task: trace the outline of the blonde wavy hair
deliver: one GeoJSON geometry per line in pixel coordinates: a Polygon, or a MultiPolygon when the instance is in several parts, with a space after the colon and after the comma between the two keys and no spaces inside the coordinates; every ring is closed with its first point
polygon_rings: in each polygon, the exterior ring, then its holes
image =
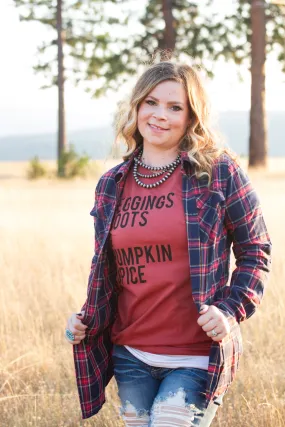
{"type": "Polygon", "coordinates": [[[209,186],[212,179],[212,166],[214,162],[221,154],[226,153],[233,159],[237,161],[237,155],[228,148],[223,146],[218,146],[223,140],[210,128],[210,106],[206,92],[199,71],[192,66],[167,60],[150,65],[139,78],[133,89],[129,100],[120,103],[115,119],[115,124],[116,134],[115,141],[117,143],[122,141],[127,147],[127,151],[123,156],[123,160],[128,160],[136,149],[143,144],[143,138],[138,129],[137,122],[138,111],[141,103],[146,97],[159,83],[170,80],[178,82],[182,84],[188,96],[190,111],[191,124],[188,127],[186,133],[180,141],[179,146],[179,151],[187,151],[189,158],[195,163],[195,174],[198,179],[203,176],[207,176],[209,186]]]}

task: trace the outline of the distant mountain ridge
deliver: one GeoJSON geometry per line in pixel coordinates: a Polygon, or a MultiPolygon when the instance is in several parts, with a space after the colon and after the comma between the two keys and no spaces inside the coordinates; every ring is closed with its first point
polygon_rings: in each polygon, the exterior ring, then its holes
{"type": "MultiPolygon", "coordinates": [[[[25,161],[30,159],[36,155],[42,160],[51,160],[56,159],[57,145],[56,134],[52,133],[48,134],[21,135],[9,136],[0,138],[0,161],[25,161]]],[[[111,125],[105,127],[72,131],[68,133],[68,142],[74,144],[78,152],[83,154],[84,152],[94,159],[104,159],[110,156],[111,147],[114,140],[114,132],[111,125]]],[[[227,144],[239,155],[248,155],[249,121],[249,113],[244,111],[219,112],[217,127],[224,137],[227,144]]],[[[278,157],[285,156],[285,112],[275,112],[269,111],[268,117],[269,156],[278,157]]]]}

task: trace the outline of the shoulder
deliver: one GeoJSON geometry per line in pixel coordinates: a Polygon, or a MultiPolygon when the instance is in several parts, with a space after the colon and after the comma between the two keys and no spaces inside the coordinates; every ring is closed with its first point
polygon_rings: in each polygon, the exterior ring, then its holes
{"type": "Polygon", "coordinates": [[[260,205],[260,201],[252,182],[246,170],[241,165],[238,160],[235,159],[226,153],[223,153],[216,161],[216,168],[218,172],[216,176],[220,175],[220,186],[228,203],[232,205],[233,209],[238,209],[238,203],[243,204],[242,210],[246,210],[248,206],[256,206],[260,205]]]}
{"type": "Polygon", "coordinates": [[[252,184],[248,175],[241,165],[239,161],[238,156],[232,156],[224,151],[214,160],[212,168],[212,174],[211,189],[216,192],[222,192],[225,198],[225,199],[230,198],[234,195],[237,197],[241,198],[247,193],[253,191],[252,184]]]}
{"type": "Polygon", "coordinates": [[[241,168],[240,164],[238,160],[230,156],[230,154],[224,152],[218,156],[215,160],[213,164],[213,168],[218,168],[223,171],[223,173],[227,174],[232,172],[241,168]]]}
{"type": "Polygon", "coordinates": [[[105,172],[100,178],[96,186],[96,192],[98,195],[102,193],[106,192],[107,189],[111,189],[116,187],[116,176],[122,172],[127,165],[128,161],[124,161],[105,172]]]}
{"type": "Polygon", "coordinates": [[[242,167],[238,159],[238,155],[236,158],[232,157],[227,153],[224,152],[217,157],[213,163],[213,176],[214,176],[221,181],[227,182],[233,179],[238,176],[244,179],[249,180],[247,173],[242,167]]]}

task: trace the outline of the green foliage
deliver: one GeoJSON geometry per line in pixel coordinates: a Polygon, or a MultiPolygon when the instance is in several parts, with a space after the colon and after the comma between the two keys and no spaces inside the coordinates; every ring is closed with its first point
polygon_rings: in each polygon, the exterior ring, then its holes
{"type": "MultiPolygon", "coordinates": [[[[225,31],[224,37],[220,40],[222,48],[218,56],[222,56],[229,60],[230,58],[238,65],[248,61],[251,56],[251,36],[252,32],[250,15],[251,11],[251,0],[235,0],[233,4],[233,12],[225,16],[223,23],[224,33],[225,31]]],[[[285,60],[284,56],[285,42],[284,36],[285,32],[285,12],[284,7],[265,1],[266,27],[266,44],[267,54],[268,54],[274,51],[277,53],[277,58],[280,62],[283,70],[285,73],[285,60]]]]}
{"type": "MultiPolygon", "coordinates": [[[[172,0],[173,25],[175,32],[176,43],[175,47],[176,57],[196,64],[206,69],[209,75],[213,77],[213,65],[218,58],[223,58],[227,61],[233,61],[238,65],[244,64],[249,65],[251,54],[251,37],[250,0],[233,0],[230,13],[224,13],[219,4],[221,0],[209,0],[205,8],[205,2],[184,0],[172,0]]],[[[148,63],[155,52],[168,48],[165,44],[165,26],[163,16],[163,0],[149,0],[144,15],[139,19],[144,29],[143,35],[136,34],[132,39],[133,45],[122,53],[127,54],[129,63],[135,62],[148,63]]],[[[274,48],[280,51],[278,58],[285,72],[284,38],[285,30],[285,12],[282,6],[266,3],[267,31],[267,51],[271,52],[274,48]]]]}
{"type": "Polygon", "coordinates": [[[86,177],[88,171],[89,165],[91,158],[86,154],[81,156],[76,152],[73,144],[70,144],[69,148],[65,148],[60,157],[58,161],[59,165],[59,169],[63,172],[63,178],[71,179],[75,177],[86,177]]]}
{"type": "Polygon", "coordinates": [[[47,175],[47,171],[46,169],[40,161],[38,157],[39,156],[36,156],[30,160],[29,165],[27,172],[27,175],[28,179],[36,179],[41,178],[47,175]]]}
{"type": "MultiPolygon", "coordinates": [[[[62,23],[65,63],[69,65],[64,68],[65,79],[76,85],[80,84],[83,88],[91,93],[94,98],[105,94],[110,89],[117,90],[118,85],[116,81],[121,74],[128,74],[128,66],[120,54],[120,42],[125,47],[128,39],[124,34],[123,30],[128,23],[130,11],[122,6],[129,4],[127,0],[110,0],[105,2],[98,0],[79,1],[75,0],[64,0],[62,4],[62,23]],[[113,35],[120,33],[119,37],[113,35]],[[112,2],[112,8],[109,7],[112,2]]],[[[34,71],[41,74],[45,79],[42,89],[50,88],[58,85],[57,72],[57,22],[56,18],[57,6],[57,0],[12,0],[18,9],[21,21],[39,22],[48,27],[50,36],[38,47],[38,63],[34,65],[34,71]]],[[[130,69],[130,73],[135,71],[130,69]]]]}
{"type": "MultiPolygon", "coordinates": [[[[65,70],[65,78],[87,90],[94,97],[100,97],[110,90],[115,91],[139,71],[141,66],[152,62],[156,52],[166,48],[165,29],[162,0],[146,0],[143,16],[131,9],[129,0],[110,0],[105,2],[98,0],[90,0],[86,2],[75,0],[66,0],[63,4],[63,25],[66,63],[70,64],[65,70]],[[131,35],[129,28],[135,28],[131,35]]],[[[173,26],[175,30],[175,50],[177,59],[189,61],[205,68],[210,76],[213,76],[213,67],[216,60],[223,58],[239,65],[243,63],[249,66],[251,51],[250,0],[232,0],[229,14],[220,7],[220,0],[195,1],[185,0],[172,0],[173,26]]],[[[50,39],[45,41],[38,49],[39,63],[33,68],[46,77],[47,83],[42,87],[47,88],[58,84],[56,56],[57,41],[56,30],[56,0],[13,0],[18,9],[23,20],[40,22],[52,29],[50,39]]],[[[267,21],[267,52],[275,52],[285,72],[284,36],[285,28],[285,18],[284,7],[265,2],[267,21]]]]}

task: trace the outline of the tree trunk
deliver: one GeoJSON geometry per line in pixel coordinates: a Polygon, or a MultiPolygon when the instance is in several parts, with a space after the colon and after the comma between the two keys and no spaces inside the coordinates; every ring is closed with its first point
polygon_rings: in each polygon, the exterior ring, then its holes
{"type": "Polygon", "coordinates": [[[175,48],[176,41],[176,37],[175,24],[173,15],[172,11],[173,5],[173,1],[171,0],[162,0],[162,7],[163,15],[165,23],[164,40],[164,48],[168,50],[169,51],[168,58],[172,57],[172,52],[175,48]]]}
{"type": "Polygon", "coordinates": [[[267,139],[267,124],[265,106],[265,72],[266,50],[266,21],[265,10],[266,4],[265,0],[251,0],[251,15],[252,37],[251,44],[252,52],[251,75],[252,82],[251,85],[251,100],[250,123],[250,140],[249,167],[266,167],[267,165],[268,144],[267,139]]]}
{"type": "Polygon", "coordinates": [[[62,26],[62,4],[63,0],[57,0],[57,31],[58,39],[57,37],[58,55],[58,148],[57,152],[58,162],[58,176],[63,177],[65,174],[64,166],[60,160],[63,152],[66,146],[66,139],[65,116],[64,89],[64,66],[63,62],[64,58],[63,51],[64,38],[64,34],[62,26]]]}

